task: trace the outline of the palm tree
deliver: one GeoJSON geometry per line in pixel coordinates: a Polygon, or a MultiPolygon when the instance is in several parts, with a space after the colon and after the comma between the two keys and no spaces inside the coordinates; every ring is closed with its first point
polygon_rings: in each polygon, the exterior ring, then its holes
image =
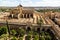
{"type": "Polygon", "coordinates": [[[10,30],[12,31],[10,33],[14,36],[18,33],[14,30],[10,30]]]}
{"type": "Polygon", "coordinates": [[[37,32],[34,32],[34,36],[33,40],[39,40],[39,36],[37,32]]]}
{"type": "Polygon", "coordinates": [[[19,28],[18,33],[20,37],[23,37],[24,36],[26,31],[23,29],[19,28]]]}
{"type": "Polygon", "coordinates": [[[50,35],[46,35],[45,40],[51,40],[51,36],[50,35]]]}
{"type": "Polygon", "coordinates": [[[13,35],[13,38],[10,40],[16,40],[15,34],[16,36],[17,33],[14,29],[9,32],[13,35]]]}

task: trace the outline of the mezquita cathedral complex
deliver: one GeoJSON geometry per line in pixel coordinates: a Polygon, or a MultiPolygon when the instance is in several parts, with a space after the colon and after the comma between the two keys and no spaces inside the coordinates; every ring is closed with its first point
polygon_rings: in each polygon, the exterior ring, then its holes
{"type": "MultiPolygon", "coordinates": [[[[40,14],[33,9],[35,8],[25,8],[21,5],[17,6],[17,7],[12,9],[10,12],[6,13],[4,13],[3,17],[0,17],[2,19],[9,20],[7,21],[9,22],[13,22],[26,23],[37,23],[38,19],[40,18],[40,14]]],[[[4,20],[2,20],[2,21],[3,21],[4,20]]]]}
{"type": "Polygon", "coordinates": [[[16,7],[11,9],[9,12],[0,12],[0,26],[8,24],[8,26],[12,29],[13,28],[18,29],[20,27],[25,29],[29,29],[38,30],[39,31],[42,25],[42,30],[46,31],[47,30],[51,30],[53,32],[57,39],[60,39],[60,16],[59,12],[51,12],[53,11],[46,12],[42,12],[44,13],[36,11],[34,8],[30,7],[31,8],[26,8],[21,5],[20,5],[16,7]]]}
{"type": "MultiPolygon", "coordinates": [[[[30,7],[26,8],[21,5],[20,5],[16,7],[11,9],[10,12],[0,12],[1,13],[0,16],[0,21],[3,22],[4,21],[5,23],[7,19],[8,22],[15,23],[13,22],[17,23],[21,23],[19,24],[25,23],[23,24],[27,23],[36,24],[40,19],[40,17],[43,21],[44,24],[47,24],[44,19],[44,17],[46,18],[50,17],[51,19],[57,17],[59,18],[60,17],[60,13],[59,15],[58,12],[53,13],[51,10],[51,12],[47,12],[43,13],[38,12],[32,7],[28,8],[30,7]],[[43,18],[42,18],[42,17],[43,17],[43,18]]],[[[60,25],[60,20],[59,23],[60,25]]]]}

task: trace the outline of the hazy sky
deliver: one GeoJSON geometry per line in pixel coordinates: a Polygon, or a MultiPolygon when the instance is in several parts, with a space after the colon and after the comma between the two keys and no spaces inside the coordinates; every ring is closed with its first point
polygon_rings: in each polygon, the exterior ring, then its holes
{"type": "Polygon", "coordinates": [[[0,0],[0,6],[16,6],[20,4],[22,4],[24,6],[60,6],[60,0],[0,0]]]}

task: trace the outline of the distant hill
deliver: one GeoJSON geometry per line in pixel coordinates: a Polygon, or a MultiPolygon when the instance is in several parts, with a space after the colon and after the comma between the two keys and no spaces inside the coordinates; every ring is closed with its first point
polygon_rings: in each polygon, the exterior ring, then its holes
{"type": "MultiPolygon", "coordinates": [[[[60,7],[23,7],[26,8],[35,8],[36,10],[41,9],[60,9],[60,7]]],[[[17,7],[0,7],[1,8],[5,9],[4,8],[10,9],[15,8],[17,7]]]]}
{"type": "Polygon", "coordinates": [[[38,9],[36,10],[41,9],[60,9],[60,7],[35,7],[35,9],[38,9]]]}

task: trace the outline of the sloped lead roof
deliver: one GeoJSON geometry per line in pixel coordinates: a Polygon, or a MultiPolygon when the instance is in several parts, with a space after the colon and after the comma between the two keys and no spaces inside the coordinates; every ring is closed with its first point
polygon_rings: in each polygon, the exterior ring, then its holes
{"type": "Polygon", "coordinates": [[[21,4],[16,7],[23,7],[21,4]]]}

